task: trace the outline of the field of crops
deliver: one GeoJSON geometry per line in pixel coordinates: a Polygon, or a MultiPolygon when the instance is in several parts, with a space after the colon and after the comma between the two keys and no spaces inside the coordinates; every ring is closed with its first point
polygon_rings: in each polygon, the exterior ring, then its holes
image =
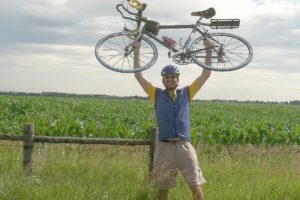
{"type": "MultiPolygon", "coordinates": [[[[155,112],[151,104],[148,100],[126,99],[128,100],[100,98],[46,97],[38,96],[34,97],[22,96],[0,96],[0,134],[14,134],[21,135],[24,123],[35,123],[35,135],[62,136],[131,138],[148,138],[148,128],[156,126],[155,112]]],[[[265,144],[269,145],[278,144],[300,144],[300,105],[268,104],[256,104],[234,103],[199,101],[194,101],[191,106],[191,118],[192,144],[198,142],[223,144],[227,145],[248,143],[255,144],[265,144]]]]}

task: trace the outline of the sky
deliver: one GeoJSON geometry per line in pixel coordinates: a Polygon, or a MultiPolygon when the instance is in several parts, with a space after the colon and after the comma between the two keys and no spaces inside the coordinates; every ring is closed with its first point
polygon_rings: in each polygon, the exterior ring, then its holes
{"type": "MultiPolygon", "coordinates": [[[[96,59],[94,55],[94,47],[101,38],[111,33],[122,31],[125,22],[115,9],[115,5],[123,1],[113,0],[13,0],[8,1],[0,0],[0,91],[37,92],[61,92],[83,94],[97,94],[123,96],[146,96],[133,74],[125,74],[112,71],[102,66],[96,59]]],[[[239,70],[228,72],[212,72],[211,76],[194,99],[209,100],[213,99],[234,100],[287,101],[300,99],[300,1],[296,0],[172,0],[142,0],[149,5],[143,15],[164,24],[193,24],[197,18],[191,16],[190,12],[203,10],[213,6],[216,11],[216,19],[240,18],[241,22],[239,29],[216,31],[235,34],[245,38],[252,46],[254,53],[254,58],[250,64],[239,70]]],[[[173,62],[167,56],[167,51],[157,44],[159,54],[158,61],[150,68],[143,72],[144,77],[155,86],[163,88],[160,73],[162,67],[173,62]]],[[[194,64],[179,67],[181,73],[179,87],[183,87],[193,82],[202,72],[202,68],[194,64]]],[[[189,30],[177,32],[160,31],[159,35],[174,36],[174,39],[187,36],[189,30]]],[[[212,32],[217,30],[208,30],[212,32]]]]}

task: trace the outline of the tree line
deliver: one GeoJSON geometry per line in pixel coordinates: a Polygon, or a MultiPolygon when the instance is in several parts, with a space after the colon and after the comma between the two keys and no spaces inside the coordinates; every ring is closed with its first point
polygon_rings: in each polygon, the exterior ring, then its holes
{"type": "MultiPolygon", "coordinates": [[[[0,95],[24,96],[36,96],[57,97],[68,97],[95,98],[99,98],[120,99],[141,99],[146,100],[149,98],[135,95],[136,96],[117,96],[113,95],[93,94],[80,94],[72,93],[52,92],[43,92],[39,93],[27,92],[18,92],[10,91],[8,92],[0,91],[0,95]]],[[[197,101],[203,101],[220,102],[241,103],[250,103],[263,104],[265,103],[270,104],[283,104],[300,105],[300,100],[280,101],[274,101],[248,100],[243,101],[235,100],[214,99],[212,100],[194,100],[197,101]]]]}

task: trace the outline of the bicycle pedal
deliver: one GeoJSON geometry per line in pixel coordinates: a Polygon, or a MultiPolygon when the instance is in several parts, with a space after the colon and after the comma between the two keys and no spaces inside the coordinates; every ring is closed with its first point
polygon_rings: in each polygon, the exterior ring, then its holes
{"type": "Polygon", "coordinates": [[[168,51],[168,58],[171,58],[171,51],[168,51]]]}

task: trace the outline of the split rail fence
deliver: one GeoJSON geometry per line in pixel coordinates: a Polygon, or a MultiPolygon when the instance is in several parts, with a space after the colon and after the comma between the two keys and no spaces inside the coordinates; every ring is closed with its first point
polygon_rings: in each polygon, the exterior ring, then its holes
{"type": "Polygon", "coordinates": [[[151,172],[153,165],[153,159],[155,148],[157,137],[157,128],[153,128],[149,129],[149,139],[123,139],[101,138],[91,138],[69,137],[60,137],[38,136],[34,135],[34,124],[25,124],[24,127],[23,136],[5,135],[0,135],[0,140],[23,141],[23,171],[25,176],[28,176],[32,174],[33,170],[34,156],[33,158],[34,148],[34,143],[61,143],[84,144],[97,144],[120,145],[150,145],[149,168],[149,173],[151,172]]]}

